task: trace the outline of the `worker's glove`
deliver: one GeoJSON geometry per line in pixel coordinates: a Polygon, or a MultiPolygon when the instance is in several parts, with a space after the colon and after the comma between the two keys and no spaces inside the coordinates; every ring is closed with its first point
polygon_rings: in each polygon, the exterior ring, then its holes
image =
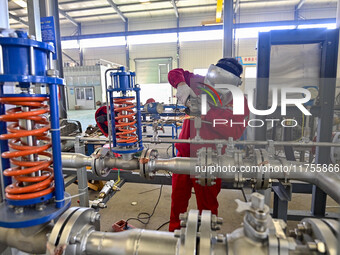
{"type": "Polygon", "coordinates": [[[182,84],[177,87],[176,99],[177,98],[179,104],[183,104],[183,105],[187,106],[188,100],[191,96],[192,97],[196,98],[197,97],[193,90],[186,84],[182,84]]]}

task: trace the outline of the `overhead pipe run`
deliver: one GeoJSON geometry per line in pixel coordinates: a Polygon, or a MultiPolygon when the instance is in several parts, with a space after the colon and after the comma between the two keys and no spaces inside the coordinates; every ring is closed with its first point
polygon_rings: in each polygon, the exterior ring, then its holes
{"type": "Polygon", "coordinates": [[[162,159],[158,158],[158,154],[156,150],[146,149],[142,153],[139,159],[135,158],[128,160],[121,158],[114,158],[107,155],[97,154],[93,156],[87,156],[80,154],[62,153],[62,165],[66,168],[79,168],[87,166],[91,166],[94,173],[98,176],[106,176],[111,169],[115,168],[127,170],[140,170],[140,176],[147,178],[151,178],[154,173],[158,171],[163,170],[178,174],[192,175],[198,178],[207,179],[213,179],[220,178],[226,181],[233,181],[242,182],[253,179],[258,184],[260,183],[259,189],[265,189],[269,187],[270,183],[270,179],[280,179],[304,181],[318,186],[338,203],[340,204],[340,173],[330,166],[328,166],[321,171],[317,171],[308,165],[301,163],[288,161],[284,159],[272,159],[264,149],[260,150],[254,150],[254,158],[243,158],[242,153],[236,150],[228,154],[218,156],[218,152],[210,150],[198,152],[198,158],[189,158],[179,157],[167,159],[162,159]],[[263,166],[257,162],[267,162],[263,166]],[[206,161],[208,157],[212,161],[206,161]],[[267,182],[266,186],[262,185],[267,182]]]}
{"type": "MultiPolygon", "coordinates": [[[[145,143],[177,143],[200,144],[216,144],[227,145],[231,144],[236,145],[251,145],[278,146],[282,146],[305,147],[312,147],[316,146],[323,147],[340,147],[340,143],[322,142],[302,142],[280,141],[237,141],[222,139],[216,139],[212,140],[202,139],[197,140],[195,139],[168,139],[162,138],[155,141],[151,139],[150,140],[144,139],[145,143]]],[[[92,143],[105,143],[110,140],[107,138],[99,138],[83,137],[79,137],[80,141],[92,143]]],[[[61,139],[63,141],[75,141],[76,137],[70,137],[62,136],[61,139]]]]}

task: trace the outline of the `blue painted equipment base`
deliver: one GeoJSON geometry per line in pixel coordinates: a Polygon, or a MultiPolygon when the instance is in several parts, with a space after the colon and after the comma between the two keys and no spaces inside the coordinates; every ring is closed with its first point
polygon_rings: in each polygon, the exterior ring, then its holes
{"type": "Polygon", "coordinates": [[[22,206],[33,205],[39,203],[41,203],[50,199],[51,199],[54,194],[54,192],[43,196],[41,196],[33,199],[17,200],[13,200],[6,198],[6,200],[9,205],[18,206],[22,206]]]}
{"type": "Polygon", "coordinates": [[[112,151],[115,153],[121,154],[125,154],[136,153],[143,150],[144,149],[143,145],[142,147],[134,148],[136,149],[120,148],[116,147],[112,148],[112,151]]]}
{"type": "Polygon", "coordinates": [[[0,203],[0,227],[11,228],[20,228],[29,227],[45,223],[50,221],[58,217],[65,211],[70,207],[71,201],[70,195],[67,193],[65,193],[65,201],[64,206],[60,208],[56,208],[55,203],[46,204],[46,207],[41,211],[36,210],[34,207],[24,207],[24,212],[20,214],[16,214],[13,208],[10,208],[6,202],[0,203]]]}

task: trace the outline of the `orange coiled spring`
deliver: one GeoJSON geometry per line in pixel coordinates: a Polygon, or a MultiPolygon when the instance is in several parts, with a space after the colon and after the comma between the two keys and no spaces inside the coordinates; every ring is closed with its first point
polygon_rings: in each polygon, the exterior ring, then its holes
{"type": "Polygon", "coordinates": [[[135,117],[135,113],[133,109],[135,105],[131,101],[135,98],[133,97],[124,97],[122,98],[116,98],[115,97],[114,102],[115,105],[114,110],[116,114],[115,120],[119,123],[115,125],[119,132],[116,132],[117,143],[133,143],[138,141],[137,134],[136,136],[136,131],[137,129],[135,125],[136,121],[134,115],[135,117]]]}
{"type": "Polygon", "coordinates": [[[49,107],[43,102],[49,99],[42,97],[5,97],[0,99],[0,103],[17,106],[6,111],[5,115],[0,116],[0,121],[10,122],[7,127],[8,134],[0,135],[1,140],[9,140],[8,145],[13,150],[2,153],[2,158],[9,158],[11,163],[16,166],[5,170],[3,175],[13,177],[16,181],[12,184],[7,186],[5,190],[7,199],[20,200],[32,199],[47,195],[54,191],[53,172],[52,168],[50,168],[52,155],[47,151],[51,146],[51,139],[47,136],[50,129],[50,125],[46,117],[42,115],[49,112],[49,107]],[[37,142],[39,139],[41,145],[34,146],[30,146],[24,141],[27,136],[35,137],[37,142]],[[19,120],[28,120],[32,121],[32,130],[28,130],[21,126],[19,120]],[[34,161],[29,161],[30,155],[36,156],[34,161]],[[39,156],[44,156],[45,160],[41,160],[36,157],[39,156]],[[41,175],[34,174],[40,171],[41,175]],[[27,111],[22,111],[25,106],[27,111]]]}

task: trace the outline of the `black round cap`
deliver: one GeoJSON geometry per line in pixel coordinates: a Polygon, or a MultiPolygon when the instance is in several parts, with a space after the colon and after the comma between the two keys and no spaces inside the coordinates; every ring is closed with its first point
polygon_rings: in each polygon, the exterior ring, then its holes
{"type": "Polygon", "coordinates": [[[216,65],[217,66],[227,71],[232,73],[237,76],[238,76],[239,78],[243,71],[243,68],[241,64],[234,58],[223,58],[219,60],[216,65]]]}

